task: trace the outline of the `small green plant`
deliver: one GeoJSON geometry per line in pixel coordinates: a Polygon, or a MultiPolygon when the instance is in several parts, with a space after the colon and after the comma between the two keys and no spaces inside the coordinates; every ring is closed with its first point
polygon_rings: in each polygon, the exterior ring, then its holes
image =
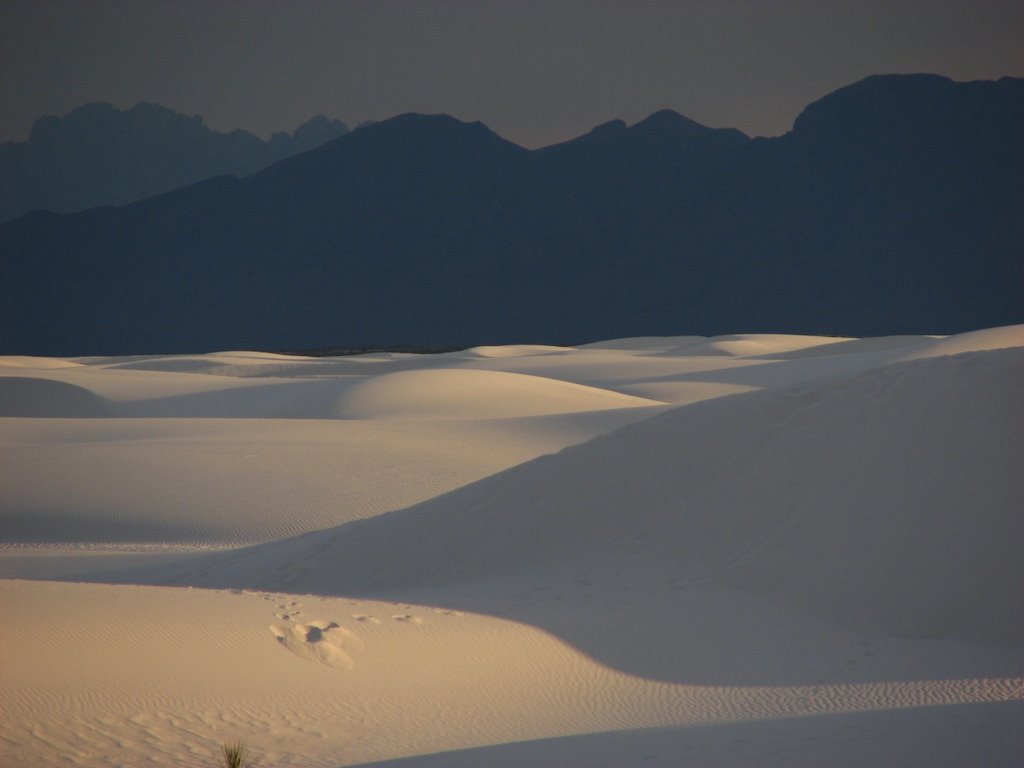
{"type": "Polygon", "coordinates": [[[250,758],[251,753],[248,747],[239,741],[234,743],[224,743],[221,750],[222,766],[225,768],[250,768],[253,764],[250,758]]]}

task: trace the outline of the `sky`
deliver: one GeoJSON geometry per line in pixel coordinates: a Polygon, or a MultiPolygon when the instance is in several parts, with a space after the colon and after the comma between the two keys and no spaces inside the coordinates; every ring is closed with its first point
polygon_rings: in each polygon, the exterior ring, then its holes
{"type": "Polygon", "coordinates": [[[463,120],[481,121],[506,138],[528,147],[544,146],[579,135],[615,117],[631,123],[666,107],[712,127],[736,127],[753,136],[785,133],[803,106],[842,86],[878,72],[933,72],[962,81],[1024,75],[1024,1],[1009,0],[357,0],[0,0],[0,141],[26,139],[35,120],[45,114],[62,115],[85,102],[106,101],[126,109],[141,101],[155,102],[190,115],[199,114],[216,130],[244,128],[264,137],[321,113],[353,125],[410,111],[451,114],[463,120]]]}

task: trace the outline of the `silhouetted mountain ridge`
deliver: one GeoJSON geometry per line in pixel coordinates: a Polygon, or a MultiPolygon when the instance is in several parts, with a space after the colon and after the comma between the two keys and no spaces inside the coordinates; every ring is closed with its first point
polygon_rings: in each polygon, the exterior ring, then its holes
{"type": "Polygon", "coordinates": [[[1024,152],[1021,145],[1022,80],[961,84],[931,76],[887,76],[864,79],[809,106],[784,137],[751,139],[732,129],[711,129],[666,110],[630,127],[616,120],[572,141],[529,152],[482,126],[441,115],[404,115],[362,128],[245,178],[215,179],[132,205],[63,216],[29,216],[0,227],[0,352],[68,355],[248,348],[451,346],[506,342],[571,343],[621,336],[755,331],[860,335],[952,332],[1024,321],[1024,152]]]}
{"type": "Polygon", "coordinates": [[[1024,94],[1024,79],[1004,77],[997,81],[976,81],[959,83],[938,75],[918,74],[914,75],[875,75],[839,89],[809,105],[797,116],[792,133],[804,137],[819,133],[838,140],[869,136],[881,139],[897,140],[909,132],[929,133],[941,128],[954,134],[970,135],[973,127],[1014,129],[1020,127],[1024,94]],[[853,113],[859,116],[858,122],[850,123],[845,117],[853,113]],[[932,120],[921,120],[927,114],[932,120]]]}
{"type": "Polygon", "coordinates": [[[0,223],[37,207],[67,212],[103,205],[122,205],[218,175],[227,174],[246,175],[299,152],[306,151],[348,132],[344,123],[318,115],[300,126],[290,135],[280,131],[267,142],[241,129],[226,134],[209,129],[198,115],[191,118],[156,104],[140,103],[128,110],[120,110],[109,104],[98,102],[81,106],[63,117],[45,116],[36,121],[27,142],[0,144],[0,223]]]}

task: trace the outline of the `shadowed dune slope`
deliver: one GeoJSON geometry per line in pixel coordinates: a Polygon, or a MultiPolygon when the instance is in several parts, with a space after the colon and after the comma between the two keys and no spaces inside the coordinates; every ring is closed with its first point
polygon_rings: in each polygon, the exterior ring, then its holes
{"type": "Polygon", "coordinates": [[[922,764],[934,768],[961,768],[966,765],[1013,765],[1024,751],[1024,736],[1007,739],[978,739],[975,735],[999,724],[1008,726],[1024,714],[1024,702],[996,710],[977,707],[923,707],[899,712],[896,717],[891,711],[777,719],[754,723],[723,724],[700,727],[651,728],[579,735],[534,742],[518,742],[363,764],[359,768],[514,768],[529,764],[532,768],[563,768],[570,765],[591,768],[617,768],[637,764],[638,759],[651,768],[667,768],[682,765],[722,765],[731,768],[791,768],[795,765],[853,768],[922,764]],[[912,753],[907,749],[908,736],[925,732],[929,734],[912,753]],[[869,738],[851,738],[851,732],[870,729],[869,738]]]}
{"type": "Polygon", "coordinates": [[[68,383],[29,376],[0,376],[0,417],[27,417],[46,418],[69,417],[76,418],[105,416],[108,412],[106,401],[84,388],[68,383]]]}
{"type": "Polygon", "coordinates": [[[969,637],[1009,643],[1024,643],[1024,565],[1018,556],[1024,530],[1019,503],[1024,498],[1022,409],[1024,349],[1005,349],[918,360],[854,375],[843,381],[733,396],[670,411],[554,455],[541,458],[417,506],[370,520],[200,561],[188,573],[150,572],[149,579],[208,586],[239,586],[332,594],[385,593],[522,578],[544,571],[654,590],[671,581],[706,581],[772,595],[803,610],[850,624],[912,637],[969,637]]]}

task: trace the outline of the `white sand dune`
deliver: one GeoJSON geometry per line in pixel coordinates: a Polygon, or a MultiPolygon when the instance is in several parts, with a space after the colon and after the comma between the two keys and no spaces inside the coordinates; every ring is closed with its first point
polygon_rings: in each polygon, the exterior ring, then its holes
{"type": "Polygon", "coordinates": [[[677,353],[694,356],[699,355],[725,355],[743,357],[749,357],[763,355],[777,356],[809,349],[819,349],[828,345],[849,340],[844,338],[830,337],[800,336],[783,334],[734,334],[712,337],[701,343],[681,347],[677,353]]]}
{"type": "MultiPolygon", "coordinates": [[[[295,420],[148,418],[70,419],[9,419],[0,432],[0,525],[5,541],[34,545],[92,547],[108,543],[228,546],[267,541],[329,527],[411,505],[542,454],[558,450],[647,415],[646,410],[635,408],[534,418],[444,421],[295,420]]],[[[0,558],[0,574],[15,565],[0,558]]]]}
{"type": "Polygon", "coordinates": [[[547,345],[506,345],[504,346],[478,346],[466,350],[460,355],[469,355],[486,358],[518,357],[561,353],[566,351],[570,348],[547,345]]]}
{"type": "Polygon", "coordinates": [[[387,373],[353,385],[338,399],[337,413],[347,418],[415,420],[428,419],[504,418],[606,410],[618,408],[661,406],[661,402],[537,376],[495,371],[448,369],[440,369],[387,373]]]}
{"type": "Polygon", "coordinates": [[[480,748],[442,752],[431,755],[363,764],[377,768],[517,768],[526,764],[535,768],[648,766],[719,765],[731,768],[786,768],[797,765],[861,768],[865,766],[920,765],[932,768],[960,768],[977,765],[1014,765],[1024,749],[1024,739],[1013,736],[998,739],[978,738],[993,731],[1012,735],[1024,714],[1024,705],[1018,704],[997,708],[966,705],[808,716],[738,723],[609,731],[537,741],[521,741],[480,748]],[[908,742],[918,746],[908,751],[908,742]]]}
{"type": "Polygon", "coordinates": [[[805,766],[1018,765],[1024,760],[1024,561],[1019,552],[1024,536],[1024,326],[954,336],[850,339],[772,335],[622,339],[575,347],[486,347],[429,356],[381,353],[345,358],[308,358],[249,352],[65,360],[0,358],[0,577],[5,622],[0,627],[0,765],[213,765],[220,742],[242,739],[269,765],[805,766]]]}
{"type": "Polygon", "coordinates": [[[85,388],[60,381],[30,376],[0,376],[0,417],[58,418],[62,417],[83,418],[105,416],[109,410],[108,405],[104,400],[85,388]]]}
{"type": "Polygon", "coordinates": [[[698,336],[678,336],[674,337],[632,337],[599,341],[581,345],[578,349],[591,350],[612,350],[638,352],[678,351],[708,341],[708,337],[698,336]]]}
{"type": "Polygon", "coordinates": [[[607,583],[715,580],[784,596],[806,608],[895,633],[917,635],[978,634],[1005,642],[1024,642],[1024,559],[1017,556],[1024,529],[1019,503],[1024,497],[1024,423],[1011,416],[1024,400],[1024,349],[969,353],[896,365],[850,378],[844,382],[747,394],[677,409],[391,515],[309,536],[301,542],[272,543],[244,554],[213,557],[201,581],[187,574],[188,583],[341,594],[370,589],[410,589],[532,577],[538,569],[565,571],[564,579],[607,583]]]}
{"type": "MultiPolygon", "coordinates": [[[[845,356],[899,350],[904,359],[918,350],[932,346],[942,337],[928,336],[914,336],[902,335],[857,339],[835,338],[816,345],[798,347],[785,351],[767,352],[766,357],[791,360],[806,358],[841,355],[845,356]]],[[[972,349],[971,345],[967,345],[966,351],[972,349]]]]}
{"type": "Polygon", "coordinates": [[[48,358],[28,356],[0,356],[0,373],[6,368],[39,368],[48,369],[74,367],[82,364],[74,361],[57,358],[48,358]]]}
{"type": "MultiPolygon", "coordinates": [[[[5,651],[5,685],[0,695],[6,716],[0,724],[6,763],[35,766],[60,760],[97,765],[211,765],[218,743],[243,737],[269,766],[333,766],[584,734],[633,735],[633,747],[619,748],[620,764],[631,765],[653,749],[661,754],[653,765],[678,765],[678,749],[696,743],[710,760],[744,754],[747,764],[782,765],[801,750],[813,757],[876,753],[878,721],[855,714],[885,710],[889,720],[966,702],[982,711],[973,720],[1004,735],[995,754],[1011,755],[1024,742],[1012,716],[1021,712],[1022,680],[1006,678],[901,680],[897,671],[917,662],[920,648],[888,639],[867,647],[826,627],[810,627],[823,636],[815,660],[848,669],[850,661],[875,664],[884,680],[764,686],[674,684],[627,675],[602,665],[543,631],[521,623],[433,606],[286,594],[5,581],[0,586],[10,620],[0,628],[0,642],[5,651]],[[630,730],[674,727],[673,750],[646,743],[630,730]],[[808,749],[807,739],[819,738],[827,732],[824,754],[808,749]],[[842,726],[821,723],[829,715],[843,717],[842,726]],[[733,723],[726,739],[714,731],[733,723]]],[[[883,766],[933,753],[932,734],[903,727],[892,742],[898,749],[883,766]]],[[[541,742],[513,757],[531,764],[557,764],[558,746],[541,742]]],[[[588,765],[604,752],[600,738],[582,745],[569,765],[588,765]]],[[[774,640],[794,631],[776,619],[758,626],[774,640]]],[[[925,654],[955,665],[957,649],[924,649],[925,654]]],[[[460,764],[514,765],[500,755],[460,764]]],[[[960,733],[962,755],[972,734],[960,733]]]]}
{"type": "Polygon", "coordinates": [[[1017,325],[975,331],[948,337],[938,338],[932,343],[918,350],[909,351],[903,355],[903,359],[910,359],[957,354],[967,352],[1021,347],[1021,338],[1024,333],[1024,325],[1017,325]]]}

